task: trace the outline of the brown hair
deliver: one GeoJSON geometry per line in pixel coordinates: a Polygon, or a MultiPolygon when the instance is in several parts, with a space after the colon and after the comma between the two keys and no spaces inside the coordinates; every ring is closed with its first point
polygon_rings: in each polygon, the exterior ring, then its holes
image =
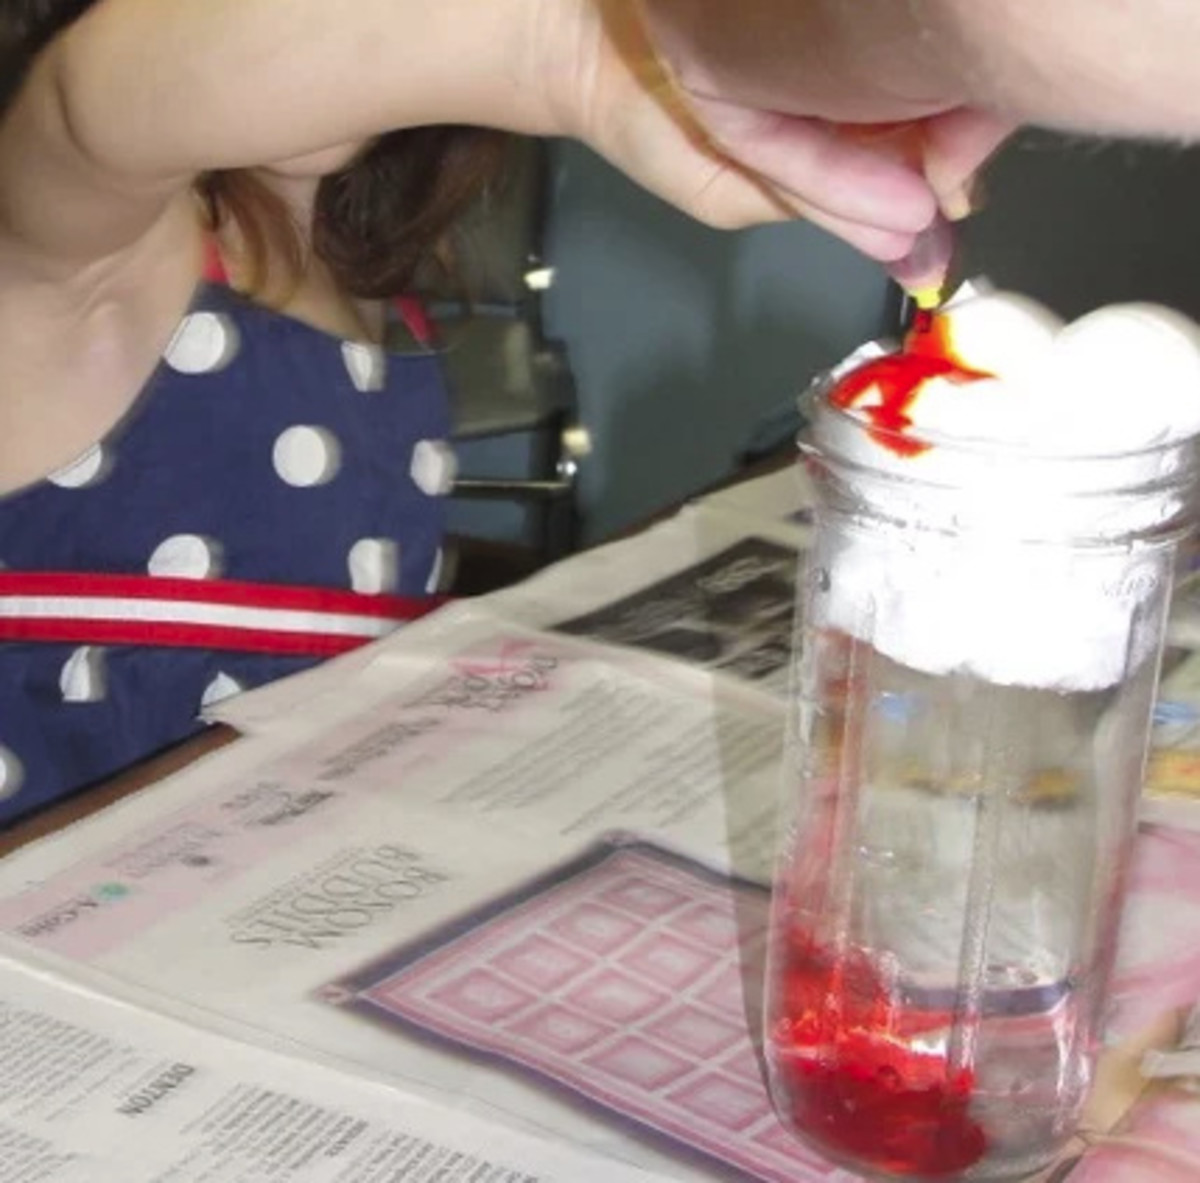
{"type": "MultiPolygon", "coordinates": [[[[501,183],[511,137],[497,131],[457,126],[434,126],[388,132],[343,171],[323,178],[318,187],[312,230],[312,250],[328,266],[342,289],[361,298],[379,298],[444,284],[454,276],[459,251],[458,224],[472,205],[501,183]]],[[[303,229],[295,225],[282,201],[247,170],[207,173],[198,183],[214,229],[232,219],[245,247],[245,286],[254,295],[284,291],[304,269],[308,246],[303,229]]]]}

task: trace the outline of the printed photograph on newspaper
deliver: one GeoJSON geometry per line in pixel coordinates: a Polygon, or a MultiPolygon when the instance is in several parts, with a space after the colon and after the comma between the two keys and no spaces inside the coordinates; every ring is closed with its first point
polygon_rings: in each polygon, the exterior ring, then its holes
{"type": "Polygon", "coordinates": [[[617,644],[639,647],[674,656],[703,667],[719,669],[753,681],[766,680],[783,687],[793,651],[793,617],[798,559],[796,549],[751,536],[700,562],[595,611],[556,624],[559,631],[617,644]]]}

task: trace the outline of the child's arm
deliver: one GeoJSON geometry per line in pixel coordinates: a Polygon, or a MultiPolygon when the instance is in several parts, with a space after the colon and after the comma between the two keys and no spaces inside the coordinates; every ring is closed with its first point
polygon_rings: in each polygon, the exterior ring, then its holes
{"type": "Polygon", "coordinates": [[[1022,121],[1091,133],[1194,139],[1200,136],[1200,94],[1196,86],[1197,59],[1200,54],[1200,5],[1184,0],[1008,0],[984,4],[977,0],[910,0],[931,50],[937,49],[973,102],[1002,110],[1022,121]]]}
{"type": "Polygon", "coordinates": [[[545,18],[543,0],[363,0],[343,4],[319,0],[105,0],[61,40],[51,55],[53,71],[74,131],[83,145],[113,168],[131,175],[187,174],[203,168],[253,166],[372,136],[386,129],[428,123],[493,123],[515,130],[550,132],[553,122],[546,99],[548,39],[558,32],[558,22],[545,18]]]}
{"type": "Polygon", "coordinates": [[[881,260],[901,258],[936,214],[935,187],[944,198],[1008,128],[990,114],[1101,130],[1200,135],[1200,112],[1191,83],[1200,37],[1200,5],[1174,0],[1054,0],[691,0],[187,0],[102,0],[50,48],[0,127],[0,251],[81,265],[138,243],[200,169],[264,164],[410,124],[464,122],[581,138],[654,192],[714,226],[739,226],[803,213],[881,260]],[[830,132],[829,121],[898,120],[932,118],[931,186],[914,165],[882,147],[830,132]],[[688,112],[657,62],[636,15],[644,8],[689,97],[701,99],[688,112]]]}
{"type": "Polygon", "coordinates": [[[458,122],[485,124],[517,131],[578,136],[656,193],[712,225],[737,226],[806,214],[876,255],[900,255],[934,211],[925,182],[912,169],[848,144],[840,157],[781,140],[777,152],[797,155],[808,182],[787,206],[753,177],[735,167],[671,107],[629,0],[151,0],[103,0],[45,52],[0,131],[0,238],[73,266],[123,250],[142,239],[198,170],[260,165],[407,125],[458,122]]]}
{"type": "Polygon", "coordinates": [[[926,172],[949,212],[963,213],[962,192],[971,175],[1018,121],[1096,133],[1200,138],[1200,96],[1196,84],[1200,45],[1200,4],[1177,0],[784,0],[639,0],[659,47],[702,120],[729,126],[722,144],[733,157],[790,190],[808,182],[795,154],[776,151],[780,125],[809,121],[852,123],[919,120],[927,137],[926,172]],[[775,112],[775,124],[762,120],[762,112],[775,112]]]}
{"type": "Polygon", "coordinates": [[[1089,132],[1194,138],[1200,135],[1200,104],[1195,83],[1200,41],[1200,5],[1184,0],[840,0],[637,0],[688,90],[758,108],[853,122],[892,121],[930,115],[960,106],[983,108],[1018,120],[1089,132]]]}
{"type": "Polygon", "coordinates": [[[260,165],[403,126],[432,122],[486,122],[526,132],[554,130],[536,67],[539,0],[357,0],[102,0],[45,51],[0,128],[0,234],[33,252],[75,263],[99,258],[139,240],[198,172],[211,168],[260,165]]]}

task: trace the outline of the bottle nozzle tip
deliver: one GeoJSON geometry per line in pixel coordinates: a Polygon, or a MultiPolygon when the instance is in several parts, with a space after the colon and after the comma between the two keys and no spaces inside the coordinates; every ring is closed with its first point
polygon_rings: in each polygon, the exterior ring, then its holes
{"type": "Polygon", "coordinates": [[[942,302],[942,287],[929,285],[910,289],[908,293],[919,309],[926,311],[931,311],[937,308],[942,302]]]}
{"type": "Polygon", "coordinates": [[[954,253],[954,233],[950,224],[943,218],[939,218],[916,237],[907,256],[886,266],[890,274],[922,309],[931,310],[939,307],[954,253]]]}

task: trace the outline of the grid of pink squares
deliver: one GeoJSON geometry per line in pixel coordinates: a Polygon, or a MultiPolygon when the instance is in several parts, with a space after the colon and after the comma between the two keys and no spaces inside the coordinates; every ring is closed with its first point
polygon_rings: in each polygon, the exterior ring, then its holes
{"type": "Polygon", "coordinates": [[[761,888],[726,881],[644,845],[624,847],[378,979],[357,995],[362,1002],[461,1044],[502,1058],[618,1114],[738,1168],[751,1178],[788,1183],[825,1183],[852,1178],[793,1142],[772,1113],[748,1017],[748,1000],[757,1004],[768,897],[761,888]]]}

